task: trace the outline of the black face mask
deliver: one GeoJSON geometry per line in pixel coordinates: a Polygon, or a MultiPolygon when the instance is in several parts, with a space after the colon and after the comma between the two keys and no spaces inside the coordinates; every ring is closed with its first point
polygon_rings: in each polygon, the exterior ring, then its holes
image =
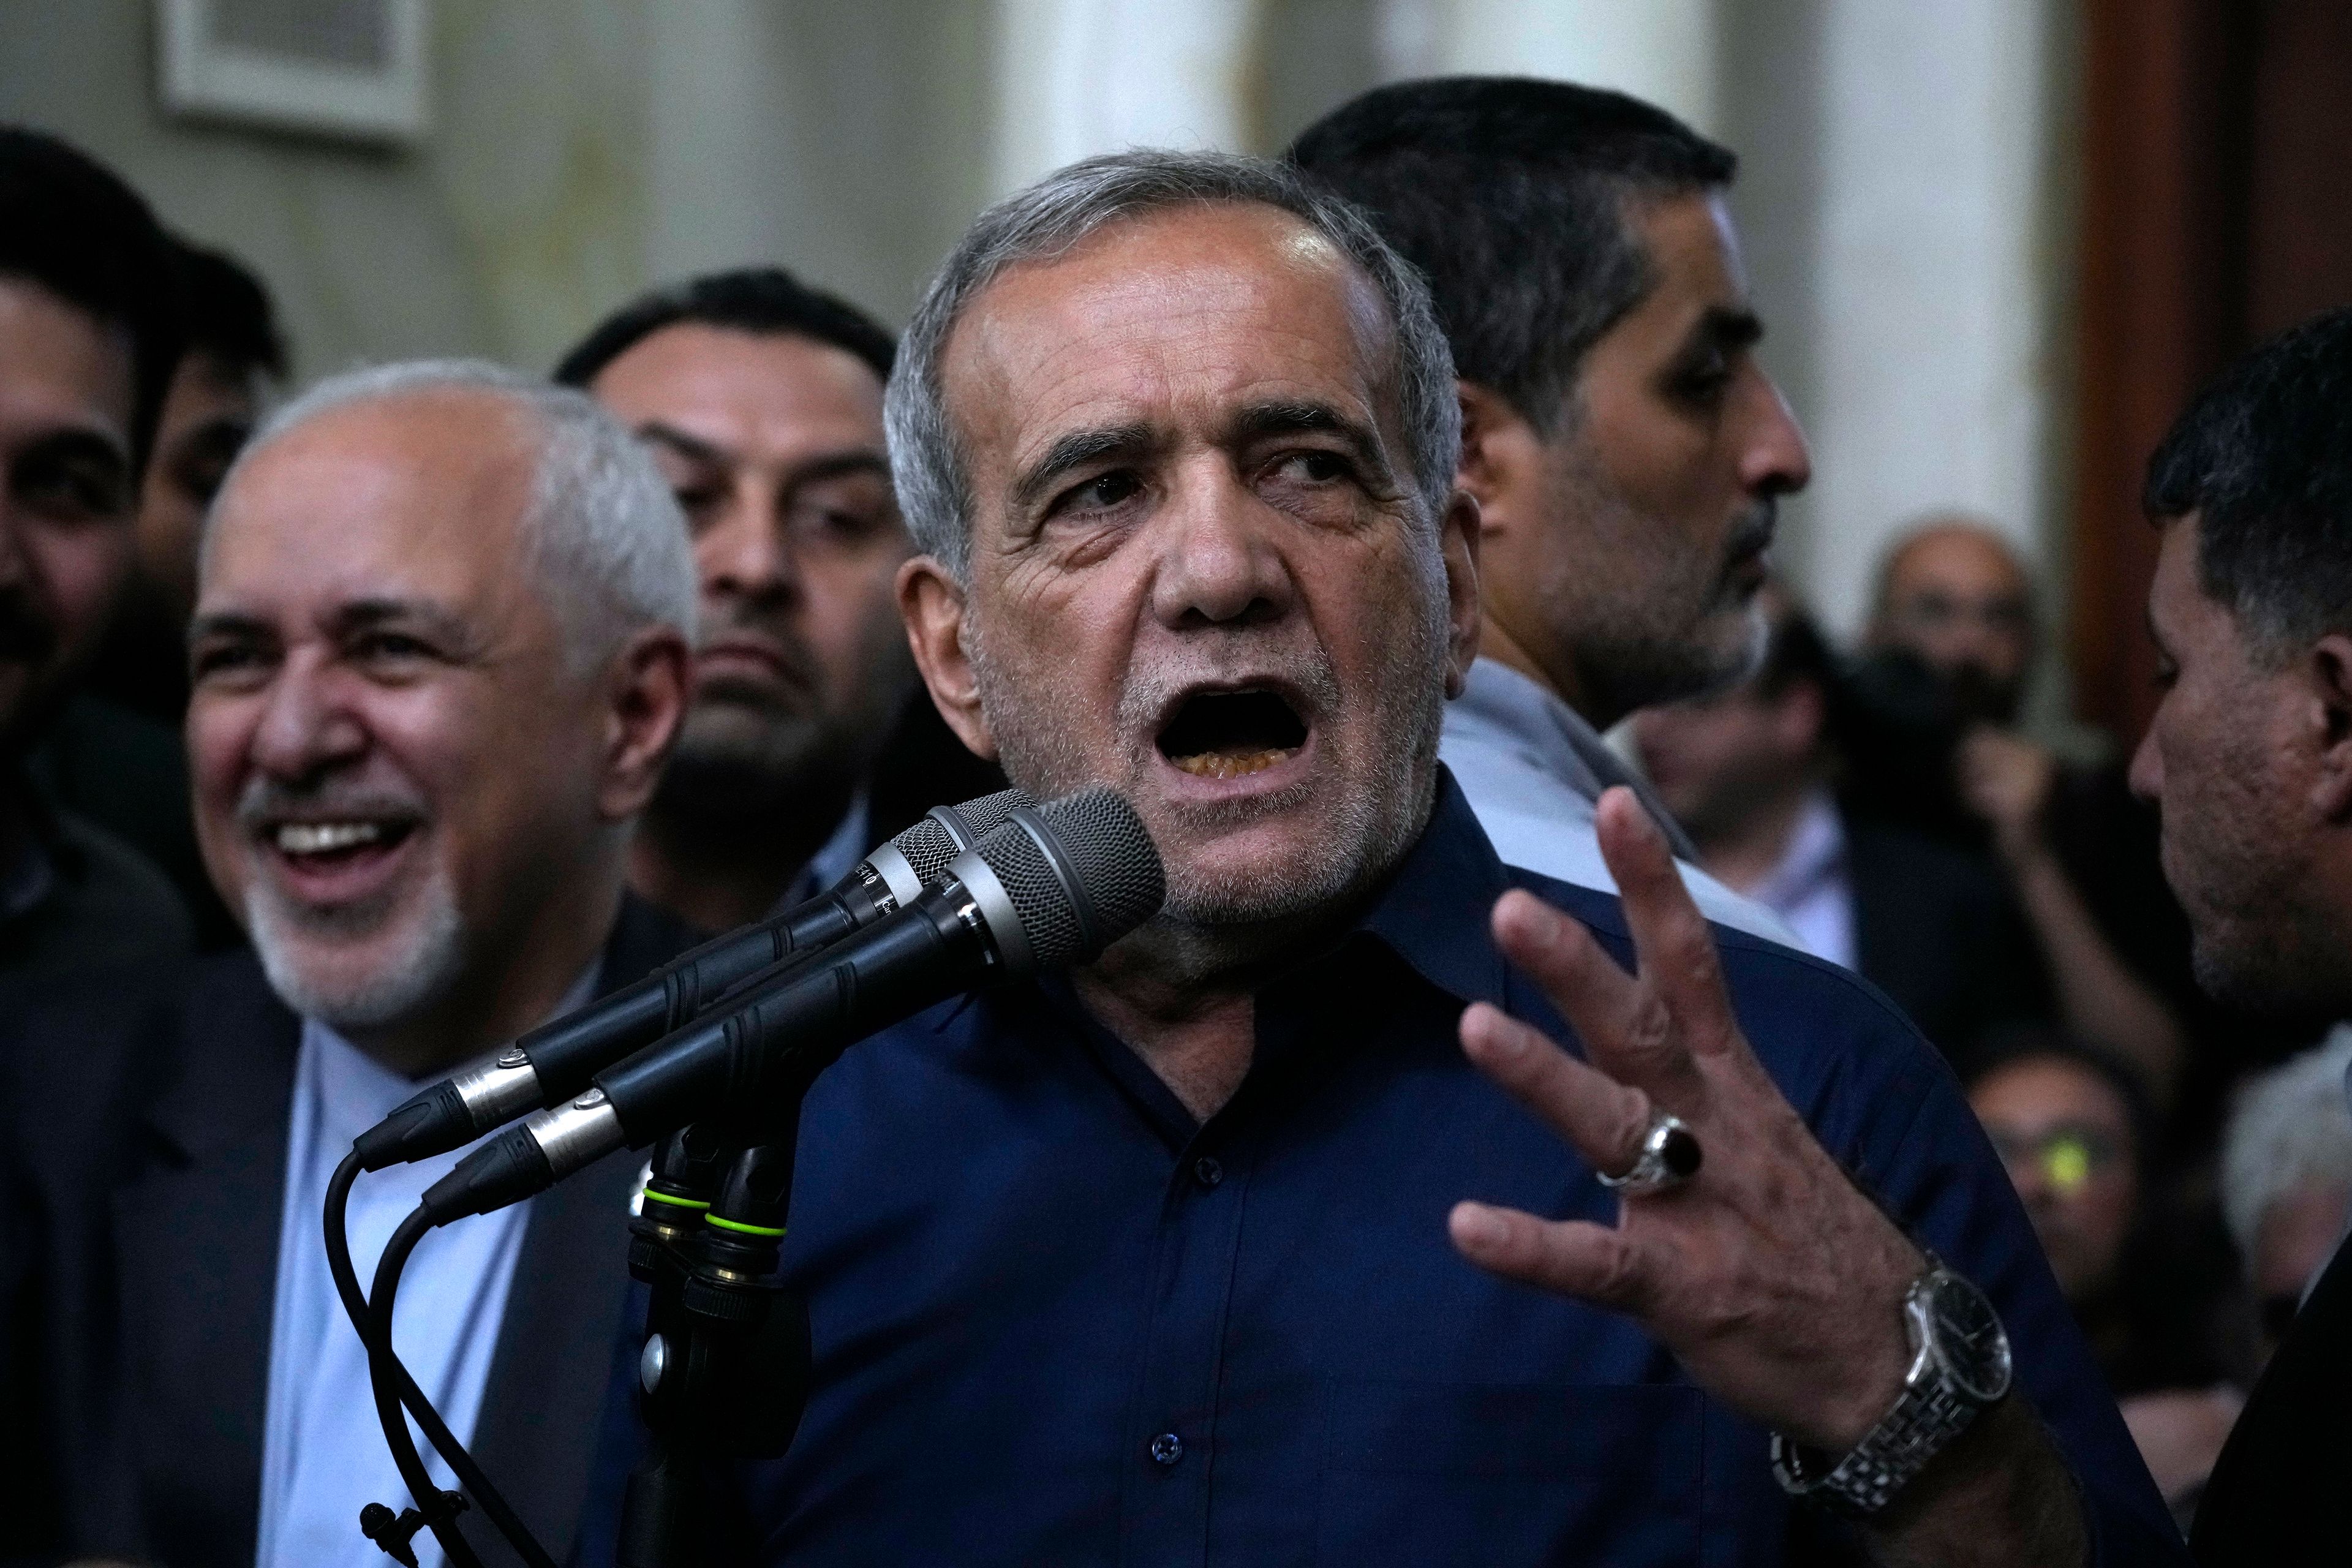
{"type": "Polygon", "coordinates": [[[1982,833],[1960,802],[1955,783],[1955,752],[1969,722],[1960,713],[1951,682],[1908,649],[1880,649],[1848,666],[1832,693],[1830,731],[1841,762],[1843,802],[1856,817],[1893,822],[1957,842],[1974,843],[1982,833]]]}
{"type": "Polygon", "coordinates": [[[2000,679],[1976,663],[1964,663],[1942,673],[1942,681],[1948,695],[1949,713],[1964,729],[1982,723],[2007,729],[2015,724],[2022,694],[2017,682],[2000,679]]]}

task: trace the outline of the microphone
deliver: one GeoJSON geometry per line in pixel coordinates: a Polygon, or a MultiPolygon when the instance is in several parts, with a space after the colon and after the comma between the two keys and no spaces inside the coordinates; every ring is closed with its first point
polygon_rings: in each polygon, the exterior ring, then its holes
{"type": "Polygon", "coordinates": [[[425,1194],[420,1205],[436,1226],[523,1200],[617,1149],[646,1144],[722,1106],[740,1108],[794,1099],[851,1044],[979,983],[1083,963],[1159,911],[1166,894],[1160,857],[1134,808],[1109,789],[1096,787],[1034,807],[1018,806],[974,848],[958,855],[937,887],[824,952],[734,999],[722,1016],[698,1021],[595,1075],[591,1088],[561,1108],[543,1111],[468,1155],[425,1194]]]}
{"type": "Polygon", "coordinates": [[[754,984],[914,902],[950,863],[1033,800],[1024,791],[1010,789],[950,806],[940,806],[876,850],[824,894],[695,948],[643,979],[513,1040],[487,1064],[444,1079],[397,1107],[353,1144],[366,1171],[445,1152],[535,1110],[558,1106],[585,1090],[596,1072],[692,1021],[748,983],[754,984]]]}

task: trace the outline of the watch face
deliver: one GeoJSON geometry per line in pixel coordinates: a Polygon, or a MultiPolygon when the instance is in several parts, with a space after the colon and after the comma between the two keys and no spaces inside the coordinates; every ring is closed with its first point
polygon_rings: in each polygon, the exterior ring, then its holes
{"type": "Polygon", "coordinates": [[[1930,1281],[1927,1310],[1933,1328],[1933,1342],[1939,1361],[1960,1391],[1980,1403],[1990,1404],[2007,1394],[2011,1376],[2011,1352],[2004,1330],[1991,1304],[1973,1284],[1957,1274],[1940,1270],[1930,1281]]]}

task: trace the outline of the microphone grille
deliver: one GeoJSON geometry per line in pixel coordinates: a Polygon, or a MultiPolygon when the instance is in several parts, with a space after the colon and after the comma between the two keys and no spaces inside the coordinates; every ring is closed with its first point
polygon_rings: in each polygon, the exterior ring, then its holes
{"type": "Polygon", "coordinates": [[[1108,788],[1096,786],[1025,811],[991,834],[979,851],[1005,887],[1037,968],[1056,968],[1087,960],[1158,912],[1165,899],[1164,867],[1140,818],[1129,803],[1108,788]]]}
{"type": "Polygon", "coordinates": [[[974,846],[1010,819],[1014,808],[1034,804],[1026,791],[1011,788],[948,807],[936,808],[891,840],[922,885],[930,886],[938,882],[959,852],[974,846]],[[952,814],[969,837],[960,844],[941,814],[952,814]]]}

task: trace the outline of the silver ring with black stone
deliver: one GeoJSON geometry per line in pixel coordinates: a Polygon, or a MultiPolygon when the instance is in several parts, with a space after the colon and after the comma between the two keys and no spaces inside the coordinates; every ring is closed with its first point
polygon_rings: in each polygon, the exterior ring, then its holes
{"type": "Polygon", "coordinates": [[[1632,1168],[1619,1175],[1596,1173],[1601,1184],[1626,1197],[1654,1195],[1681,1185],[1699,1170],[1703,1159],[1700,1144],[1685,1124],[1671,1113],[1655,1112],[1632,1168]]]}

